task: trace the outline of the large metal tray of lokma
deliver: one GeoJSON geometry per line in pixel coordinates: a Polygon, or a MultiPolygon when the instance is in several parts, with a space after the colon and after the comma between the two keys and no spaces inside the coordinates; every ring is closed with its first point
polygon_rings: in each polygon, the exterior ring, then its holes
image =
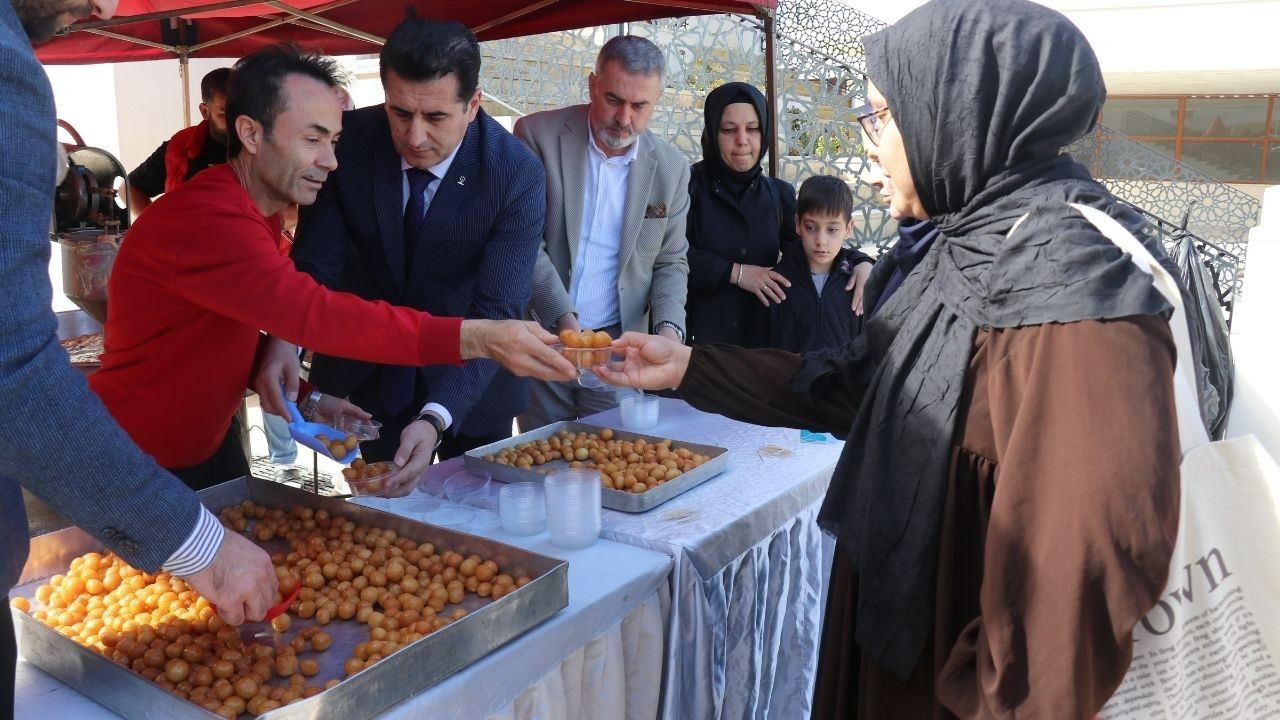
{"type": "MultiPolygon", "coordinates": [[[[699,444],[671,438],[672,447],[679,447],[710,458],[707,462],[673,479],[641,493],[635,493],[602,487],[602,507],[639,514],[653,508],[723,472],[727,465],[727,448],[699,444]]],[[[574,421],[559,421],[525,433],[468,451],[463,462],[467,468],[482,470],[495,479],[506,483],[523,482],[541,482],[546,476],[534,469],[524,469],[483,459],[504,449],[554,436],[563,431],[574,433],[583,432],[599,434],[605,427],[574,421]]],[[[615,439],[630,441],[643,438],[647,443],[657,444],[666,438],[612,428],[615,439]]],[[[549,473],[570,466],[566,460],[556,460],[542,465],[537,468],[549,473]]]]}
{"type": "MultiPolygon", "coordinates": [[[[198,493],[205,506],[215,513],[247,499],[272,508],[310,507],[346,517],[354,522],[394,530],[397,534],[467,555],[473,553],[495,560],[501,567],[523,571],[532,581],[494,601],[469,595],[461,606],[469,612],[465,617],[416,641],[318,695],[265,713],[260,718],[275,719],[295,718],[342,719],[373,716],[434,685],[556,614],[568,604],[568,563],[488,539],[414,521],[392,514],[250,477],[227,482],[198,493]]],[[[23,612],[11,609],[23,657],[107,708],[125,717],[151,719],[218,718],[215,714],[166,692],[141,676],[84,647],[23,612]]],[[[103,551],[102,544],[76,527],[31,538],[31,551],[18,587],[10,594],[32,598],[36,588],[57,573],[64,573],[73,559],[88,552],[103,551]]],[[[321,677],[343,677],[342,666],[356,645],[368,639],[368,627],[354,621],[335,619],[323,628],[334,639],[330,649],[318,656],[321,677]]],[[[271,629],[267,623],[242,625],[241,636],[271,629]]],[[[291,633],[314,622],[295,617],[291,633]]]]}

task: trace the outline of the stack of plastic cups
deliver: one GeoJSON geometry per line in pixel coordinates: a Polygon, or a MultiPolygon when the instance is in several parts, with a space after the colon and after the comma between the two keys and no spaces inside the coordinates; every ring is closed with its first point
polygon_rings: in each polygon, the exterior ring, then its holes
{"type": "Polygon", "coordinates": [[[658,424],[659,412],[659,397],[640,394],[624,396],[620,402],[620,411],[622,423],[625,428],[633,430],[645,430],[653,428],[658,424]]]}
{"type": "Polygon", "coordinates": [[[548,476],[545,481],[546,519],[553,545],[567,549],[579,549],[587,547],[595,542],[601,530],[601,484],[599,471],[592,469],[566,469],[548,476]]]}
{"type": "Polygon", "coordinates": [[[500,489],[498,499],[498,512],[503,529],[514,535],[532,535],[543,531],[546,527],[545,492],[542,483],[522,482],[505,485],[500,489]]]}

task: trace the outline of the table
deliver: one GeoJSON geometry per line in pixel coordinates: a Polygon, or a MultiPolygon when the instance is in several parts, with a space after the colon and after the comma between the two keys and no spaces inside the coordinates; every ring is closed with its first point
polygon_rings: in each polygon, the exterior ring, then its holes
{"type": "MultiPolygon", "coordinates": [[[[672,565],[670,558],[652,551],[602,540],[583,550],[566,551],[551,545],[546,532],[521,539],[496,528],[474,533],[569,562],[569,604],[563,611],[458,673],[386,712],[382,717],[395,719],[430,717],[436,720],[525,720],[653,720],[657,711],[664,641],[662,620],[668,600],[666,580],[672,565]]],[[[116,715],[19,657],[16,680],[16,718],[34,720],[49,718],[112,718],[116,715]]]]}
{"type": "MultiPolygon", "coordinates": [[[[728,448],[730,462],[725,473],[641,515],[605,510],[603,538],[669,553],[676,563],[671,576],[671,603],[662,706],[663,718],[809,718],[829,562],[824,559],[824,533],[816,526],[817,511],[843,446],[843,441],[801,442],[799,429],[761,427],[702,412],[679,400],[661,399],[659,425],[645,433],[728,448]],[[788,457],[772,457],[759,451],[770,444],[792,452],[788,457]]],[[[618,409],[582,419],[587,423],[621,427],[618,409]]]]}
{"type": "MultiPolygon", "coordinates": [[[[765,428],[698,411],[682,401],[663,398],[658,425],[644,434],[724,447],[730,451],[727,471],[647,512],[638,515],[604,509],[602,538],[668,554],[675,562],[671,577],[661,717],[670,719],[751,718],[809,718],[832,543],[816,524],[817,511],[844,442],[801,442],[799,429],[765,428]],[[789,455],[777,458],[759,450],[773,444],[789,455]]],[[[621,428],[618,409],[583,418],[584,423],[621,428]]],[[[462,467],[460,457],[434,466],[427,476],[441,479],[462,467]]]]}

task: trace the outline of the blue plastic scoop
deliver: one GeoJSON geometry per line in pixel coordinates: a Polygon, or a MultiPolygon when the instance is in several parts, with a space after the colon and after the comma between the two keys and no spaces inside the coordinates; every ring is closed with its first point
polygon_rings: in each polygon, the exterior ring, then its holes
{"type": "Polygon", "coordinates": [[[345,464],[350,464],[358,455],[358,448],[350,451],[343,457],[334,457],[326,444],[315,436],[323,434],[331,441],[345,439],[346,433],[324,424],[304,421],[295,403],[285,397],[284,401],[290,415],[288,426],[291,436],[299,443],[313,450],[319,454],[345,464]]]}

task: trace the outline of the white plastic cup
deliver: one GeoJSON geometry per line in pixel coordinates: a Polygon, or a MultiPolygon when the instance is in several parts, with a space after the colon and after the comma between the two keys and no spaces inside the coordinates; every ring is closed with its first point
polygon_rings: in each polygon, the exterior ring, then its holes
{"type": "Polygon", "coordinates": [[[620,407],[622,424],[625,428],[633,430],[643,430],[653,428],[658,424],[659,412],[659,397],[638,394],[623,397],[620,402],[620,407]]]}
{"type": "Polygon", "coordinates": [[[569,549],[580,549],[592,545],[598,537],[601,530],[601,484],[599,470],[583,468],[563,470],[550,475],[545,479],[545,495],[546,519],[552,543],[558,547],[569,549]]]}
{"type": "Polygon", "coordinates": [[[498,501],[498,512],[502,528],[513,535],[532,535],[543,531],[546,527],[545,491],[542,483],[522,482],[505,485],[499,490],[498,501]]]}

